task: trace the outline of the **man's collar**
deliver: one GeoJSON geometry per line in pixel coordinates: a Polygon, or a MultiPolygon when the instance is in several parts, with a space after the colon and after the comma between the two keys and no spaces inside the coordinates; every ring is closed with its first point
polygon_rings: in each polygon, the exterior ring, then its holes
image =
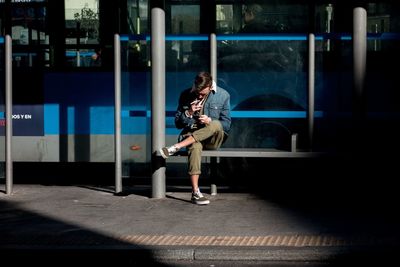
{"type": "Polygon", "coordinates": [[[214,80],[213,79],[211,89],[209,90],[214,91],[215,94],[217,91],[217,86],[214,80]]]}

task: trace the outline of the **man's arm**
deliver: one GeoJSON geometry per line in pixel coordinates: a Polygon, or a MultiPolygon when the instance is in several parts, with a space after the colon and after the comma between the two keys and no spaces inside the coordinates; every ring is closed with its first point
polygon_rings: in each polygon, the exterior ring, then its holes
{"type": "Polygon", "coordinates": [[[188,127],[190,128],[190,126],[194,124],[196,121],[188,112],[190,108],[189,98],[189,94],[187,89],[181,95],[179,99],[179,103],[176,114],[175,115],[175,124],[176,128],[181,129],[188,127]]]}
{"type": "Polygon", "coordinates": [[[231,125],[230,105],[230,98],[229,94],[228,94],[224,101],[223,106],[221,110],[220,117],[219,119],[224,130],[227,134],[229,132],[231,125]]]}

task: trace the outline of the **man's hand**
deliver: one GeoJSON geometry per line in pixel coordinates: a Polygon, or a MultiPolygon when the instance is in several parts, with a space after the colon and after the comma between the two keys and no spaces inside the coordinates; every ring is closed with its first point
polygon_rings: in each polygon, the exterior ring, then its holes
{"type": "Polygon", "coordinates": [[[189,104],[191,105],[191,106],[189,110],[188,111],[190,115],[196,114],[195,113],[200,111],[202,107],[202,104],[200,104],[201,101],[197,99],[189,104]]]}
{"type": "Polygon", "coordinates": [[[211,118],[206,115],[201,115],[199,118],[199,122],[202,124],[206,124],[206,125],[210,123],[211,122],[211,118]]]}

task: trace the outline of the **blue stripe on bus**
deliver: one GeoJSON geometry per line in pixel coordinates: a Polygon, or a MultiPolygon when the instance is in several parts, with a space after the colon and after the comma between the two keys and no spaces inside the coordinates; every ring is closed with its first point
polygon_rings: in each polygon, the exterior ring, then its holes
{"type": "MultiPolygon", "coordinates": [[[[87,130],[82,129],[82,122],[77,124],[76,112],[74,107],[68,107],[66,116],[62,123],[66,125],[65,129],[60,127],[60,108],[58,104],[44,104],[44,133],[47,135],[70,134],[114,134],[114,108],[105,106],[103,107],[94,107],[90,108],[90,118],[87,124],[87,130]]],[[[121,110],[122,130],[122,134],[145,134],[149,132],[149,125],[151,114],[151,110],[121,110]]],[[[284,119],[306,119],[306,111],[231,111],[232,118],[246,118],[261,119],[265,118],[284,119]]],[[[175,111],[166,111],[166,134],[173,134],[179,133],[179,129],[175,129],[174,120],[175,111]]],[[[399,118],[399,113],[376,112],[374,113],[368,113],[368,117],[372,119],[395,118],[399,118]]],[[[324,118],[324,111],[314,111],[314,118],[324,118]]],[[[0,112],[0,119],[5,119],[5,112],[0,112]]],[[[347,114],[336,114],[339,116],[350,117],[351,113],[347,114]]]]}
{"type": "Polygon", "coordinates": [[[198,34],[200,35],[166,35],[165,39],[168,41],[207,41],[209,40],[209,36],[208,35],[204,35],[198,34]]]}
{"type": "Polygon", "coordinates": [[[59,115],[59,105],[57,104],[45,104],[44,107],[44,133],[47,135],[55,135],[60,133],[60,129],[59,124],[60,126],[59,115]]]}
{"type": "MultiPolygon", "coordinates": [[[[224,34],[216,35],[216,39],[219,41],[227,40],[238,41],[257,41],[261,40],[274,41],[306,41],[308,38],[308,34],[275,33],[273,34],[224,34]]],[[[165,38],[166,41],[208,41],[210,36],[203,34],[197,35],[166,35],[165,38]]],[[[315,40],[320,41],[320,40],[337,39],[344,41],[352,40],[352,35],[349,33],[315,33],[315,40]]],[[[368,33],[367,36],[368,39],[395,40],[400,40],[400,33],[368,33]]],[[[120,38],[121,41],[128,41],[132,40],[141,41],[150,41],[151,39],[150,35],[121,35],[120,38]]]]}
{"type": "MultiPolygon", "coordinates": [[[[231,117],[234,118],[286,118],[290,119],[295,118],[306,118],[307,114],[306,115],[306,111],[231,111],[231,117]]],[[[323,112],[321,111],[315,111],[314,113],[314,117],[319,118],[323,117],[323,112]]]]}
{"type": "Polygon", "coordinates": [[[226,34],[228,35],[217,35],[216,38],[218,41],[229,40],[249,41],[268,40],[307,40],[307,35],[303,34],[252,34],[230,35],[226,34]]]}
{"type": "MultiPolygon", "coordinates": [[[[231,111],[231,117],[234,118],[298,118],[306,118],[306,111],[231,111]]],[[[59,112],[58,109],[58,105],[53,105],[45,104],[45,121],[53,121],[59,118],[55,115],[59,112]]],[[[121,117],[151,117],[151,111],[145,110],[132,110],[126,111],[121,111],[121,117]]],[[[74,110],[70,107],[67,109],[68,117],[72,119],[68,121],[68,132],[74,132],[74,122],[72,118],[75,118],[74,110]]],[[[323,111],[314,111],[314,117],[319,118],[323,117],[323,111]]],[[[45,124],[45,131],[49,132],[56,131],[53,129],[57,129],[45,124]]],[[[176,111],[166,111],[166,117],[174,117],[176,111]]],[[[0,111],[0,119],[4,119],[5,113],[0,111]]],[[[107,113],[107,111],[104,112],[107,113]]]]}
{"type": "MultiPolygon", "coordinates": [[[[77,56],[78,51],[77,53],[77,51],[66,51],[65,55],[68,57],[73,57],[77,56]]],[[[92,56],[94,52],[80,52],[79,51],[79,55],[83,57],[87,56],[88,57],[92,56]]]]}
{"type": "MultiPolygon", "coordinates": [[[[67,107],[65,118],[62,119],[62,123],[65,127],[61,127],[61,119],[60,108],[58,104],[44,104],[44,131],[46,135],[63,134],[114,134],[114,108],[106,106],[100,107],[91,107],[89,113],[89,121],[82,121],[78,116],[74,107],[67,107]]],[[[122,134],[146,134],[149,130],[149,120],[151,117],[151,110],[121,110],[122,130],[122,134]]],[[[264,118],[291,119],[306,118],[306,111],[231,111],[232,118],[264,118]]],[[[170,110],[166,112],[167,135],[170,132],[175,134],[174,119],[175,111],[170,110]]],[[[319,118],[323,117],[323,111],[315,111],[315,117],[319,118]]],[[[0,116],[4,116],[4,112],[0,112],[0,116]]]]}
{"type": "MultiPolygon", "coordinates": [[[[295,118],[306,118],[306,111],[231,111],[231,117],[234,118],[286,118],[290,119],[295,118]]],[[[147,110],[148,111],[142,110],[131,110],[129,112],[129,117],[145,117],[143,116],[150,117],[151,115],[151,111],[147,110]]],[[[319,118],[323,117],[323,111],[314,111],[314,117],[319,118]]],[[[176,112],[177,111],[166,111],[166,117],[174,117],[176,112]]],[[[126,117],[128,115],[126,112],[125,115],[126,117]]]]}
{"type": "MultiPolygon", "coordinates": [[[[165,38],[166,41],[208,41],[209,38],[208,35],[201,34],[197,35],[189,35],[185,34],[187,35],[166,35],[165,38]]],[[[120,37],[120,41],[150,41],[151,39],[150,35],[121,35],[120,37]]]]}

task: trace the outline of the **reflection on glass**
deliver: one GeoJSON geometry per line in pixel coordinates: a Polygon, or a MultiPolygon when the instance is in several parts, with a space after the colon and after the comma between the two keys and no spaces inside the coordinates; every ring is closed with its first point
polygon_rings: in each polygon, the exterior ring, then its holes
{"type": "Polygon", "coordinates": [[[240,32],[245,33],[272,33],[283,32],[290,33],[307,32],[309,28],[309,6],[307,5],[295,3],[291,4],[284,4],[279,2],[272,2],[268,3],[260,2],[260,4],[236,5],[216,5],[216,23],[217,33],[236,33],[240,32]]]}
{"type": "Polygon", "coordinates": [[[67,35],[66,38],[66,44],[98,44],[99,31],[98,0],[65,0],[65,23],[67,35]]]}
{"type": "Polygon", "coordinates": [[[66,51],[67,64],[68,66],[85,67],[96,67],[101,66],[101,49],[82,49],[78,50],[76,49],[72,49],[66,51]]]}
{"type": "Polygon", "coordinates": [[[36,44],[48,44],[49,41],[48,34],[46,31],[46,7],[42,6],[34,6],[17,4],[12,6],[12,34],[13,44],[25,45],[36,44]]]}
{"type": "Polygon", "coordinates": [[[171,28],[170,33],[175,34],[196,34],[200,33],[200,5],[171,5],[171,28]]]}
{"type": "Polygon", "coordinates": [[[216,8],[216,23],[217,33],[227,34],[232,33],[234,33],[233,26],[233,6],[231,5],[217,5],[216,8]]]}
{"type": "MultiPolygon", "coordinates": [[[[13,43],[13,64],[17,67],[50,66],[50,55],[48,47],[49,41],[47,10],[47,1],[11,1],[10,8],[11,13],[4,14],[11,19],[11,35],[13,43]]],[[[1,19],[0,21],[0,26],[7,27],[6,31],[9,29],[7,25],[1,25],[1,19]]]]}
{"type": "Polygon", "coordinates": [[[128,28],[128,33],[131,34],[144,34],[148,33],[147,25],[148,17],[148,0],[128,0],[127,3],[127,8],[128,16],[127,20],[128,28]]]}
{"type": "Polygon", "coordinates": [[[306,125],[298,114],[303,114],[304,118],[307,105],[307,77],[306,72],[307,42],[303,41],[277,40],[267,40],[249,41],[239,40],[228,46],[222,42],[218,42],[218,71],[217,84],[227,90],[231,96],[231,107],[235,115],[230,136],[225,146],[234,147],[259,147],[288,149],[292,132],[304,136],[306,132],[306,125]]]}

